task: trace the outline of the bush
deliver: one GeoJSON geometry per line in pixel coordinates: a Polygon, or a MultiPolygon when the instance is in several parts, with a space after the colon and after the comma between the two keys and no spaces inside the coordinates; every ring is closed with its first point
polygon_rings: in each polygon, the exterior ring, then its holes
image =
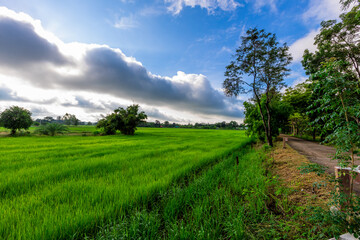
{"type": "Polygon", "coordinates": [[[51,123],[49,124],[43,125],[38,128],[35,132],[40,134],[54,136],[57,134],[64,134],[64,133],[69,131],[67,127],[63,125],[56,123],[51,123]]]}

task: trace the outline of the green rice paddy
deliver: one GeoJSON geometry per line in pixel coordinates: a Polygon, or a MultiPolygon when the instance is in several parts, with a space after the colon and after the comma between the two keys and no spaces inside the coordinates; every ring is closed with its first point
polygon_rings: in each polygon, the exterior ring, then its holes
{"type": "Polygon", "coordinates": [[[0,137],[0,238],[9,239],[68,239],[88,233],[124,215],[128,210],[152,201],[158,193],[167,189],[173,184],[192,172],[196,171],[228,155],[235,150],[243,147],[251,141],[242,131],[211,130],[173,129],[150,129],[142,128],[137,131],[135,136],[60,136],[0,137]]]}

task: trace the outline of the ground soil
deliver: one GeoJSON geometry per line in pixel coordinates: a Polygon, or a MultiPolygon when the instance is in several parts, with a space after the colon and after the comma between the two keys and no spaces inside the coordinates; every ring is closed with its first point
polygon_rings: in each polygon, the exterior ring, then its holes
{"type": "MultiPolygon", "coordinates": [[[[287,144],[292,148],[305,157],[310,161],[326,167],[326,171],[331,174],[334,174],[334,168],[337,164],[336,160],[331,159],[335,153],[335,149],[333,147],[329,146],[322,145],[316,142],[309,141],[294,137],[286,135],[280,135],[281,141],[283,137],[289,138],[287,144]]],[[[355,192],[360,193],[360,185],[355,183],[354,188],[355,192]]],[[[358,157],[355,164],[360,166],[360,160],[358,157]]]]}
{"type": "Polygon", "coordinates": [[[331,174],[326,173],[320,176],[314,173],[301,174],[299,168],[300,167],[311,162],[308,159],[287,145],[285,149],[282,146],[282,142],[277,142],[271,153],[271,156],[274,160],[274,164],[272,172],[280,178],[285,186],[290,189],[289,201],[294,204],[305,206],[323,206],[325,207],[330,197],[330,193],[334,190],[334,185],[328,181],[331,174]],[[319,188],[313,183],[321,183],[326,185],[319,188]]]}

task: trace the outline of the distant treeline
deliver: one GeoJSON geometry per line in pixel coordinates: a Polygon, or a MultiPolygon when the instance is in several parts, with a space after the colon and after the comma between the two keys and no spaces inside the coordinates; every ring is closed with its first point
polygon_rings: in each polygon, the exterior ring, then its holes
{"type": "MultiPolygon", "coordinates": [[[[176,122],[171,123],[168,121],[160,122],[158,119],[154,122],[144,122],[139,124],[138,127],[142,127],[165,128],[184,128],[207,129],[232,129],[245,130],[246,128],[244,124],[238,124],[236,121],[211,123],[193,123],[195,124],[189,123],[185,124],[175,123],[176,122]]],[[[45,125],[51,123],[55,123],[67,125],[96,125],[98,122],[86,122],[78,120],[73,114],[70,121],[66,119],[69,119],[59,116],[55,118],[48,116],[43,118],[39,118],[34,121],[33,125],[37,126],[41,125],[45,125]]]]}
{"type": "Polygon", "coordinates": [[[234,130],[235,129],[242,130],[246,128],[244,124],[239,124],[235,121],[225,122],[226,121],[215,123],[197,123],[191,124],[193,123],[183,124],[175,123],[171,123],[168,121],[166,121],[162,123],[158,120],[154,121],[156,122],[148,122],[140,123],[139,126],[140,127],[169,128],[185,128],[206,129],[230,129],[234,130]]]}

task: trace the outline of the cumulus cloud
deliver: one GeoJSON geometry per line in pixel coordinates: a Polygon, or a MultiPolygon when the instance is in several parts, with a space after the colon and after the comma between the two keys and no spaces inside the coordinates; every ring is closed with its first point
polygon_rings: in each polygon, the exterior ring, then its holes
{"type": "Polygon", "coordinates": [[[299,39],[292,44],[291,45],[289,48],[289,50],[293,58],[293,61],[296,62],[300,62],[302,59],[303,54],[305,50],[306,49],[307,49],[311,52],[315,52],[316,48],[316,47],[314,44],[315,39],[314,41],[315,36],[319,33],[319,30],[312,30],[312,31],[302,38],[299,39]]]}
{"type": "Polygon", "coordinates": [[[9,88],[2,86],[0,88],[0,101],[24,101],[25,99],[20,97],[13,91],[9,88]]]}
{"type": "Polygon", "coordinates": [[[145,111],[145,112],[149,118],[153,118],[154,119],[166,121],[179,122],[186,122],[184,121],[186,120],[182,119],[175,118],[162,112],[155,108],[144,108],[141,110],[145,111]]]}
{"type": "Polygon", "coordinates": [[[341,7],[339,1],[335,0],[311,0],[308,9],[302,16],[305,21],[315,20],[316,22],[324,20],[329,20],[338,18],[341,13],[341,7]]]}
{"type": "Polygon", "coordinates": [[[4,86],[0,86],[0,101],[5,101],[24,102],[28,102],[42,104],[51,104],[57,101],[57,99],[55,98],[48,99],[42,100],[34,100],[24,97],[19,96],[16,92],[11,89],[4,86]]]}
{"type": "Polygon", "coordinates": [[[165,0],[165,3],[169,3],[168,10],[169,11],[175,15],[179,14],[181,12],[184,7],[188,6],[192,7],[199,6],[199,7],[207,9],[209,13],[213,12],[214,10],[218,8],[224,11],[231,11],[235,10],[238,7],[243,6],[243,5],[234,0],[165,0]]]}
{"type": "MultiPolygon", "coordinates": [[[[0,57],[0,73],[17,77],[29,82],[33,85],[46,89],[62,89],[74,91],[85,91],[97,93],[110,94],[116,97],[132,100],[149,105],[168,107],[175,110],[191,112],[197,114],[207,114],[224,116],[241,117],[243,113],[238,104],[230,103],[222,93],[214,89],[206,77],[200,74],[187,74],[180,71],[173,77],[158,76],[151,73],[137,60],[122,53],[121,49],[114,49],[104,45],[73,43],[64,43],[51,34],[42,29],[41,25],[30,17],[16,18],[18,14],[5,8],[0,8],[0,33],[4,33],[1,37],[0,51],[13,59],[9,61],[2,53],[0,57]]],[[[77,99],[78,105],[90,104],[81,99],[77,99]]]]}

